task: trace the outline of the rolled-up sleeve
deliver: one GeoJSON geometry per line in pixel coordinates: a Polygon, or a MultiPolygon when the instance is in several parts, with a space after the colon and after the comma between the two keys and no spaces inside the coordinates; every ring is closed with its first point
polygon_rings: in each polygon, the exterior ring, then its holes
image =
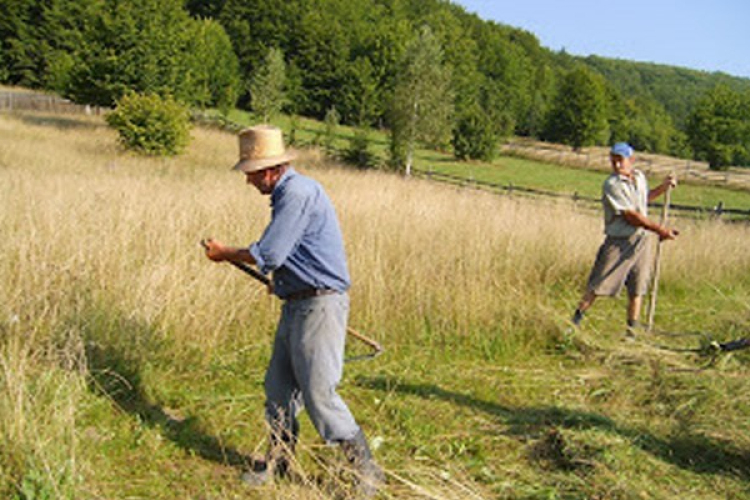
{"type": "Polygon", "coordinates": [[[300,193],[288,191],[274,203],[271,221],[260,240],[250,245],[249,251],[255,260],[258,267],[265,275],[273,271],[283,264],[301,240],[309,221],[310,213],[307,197],[300,193]]]}

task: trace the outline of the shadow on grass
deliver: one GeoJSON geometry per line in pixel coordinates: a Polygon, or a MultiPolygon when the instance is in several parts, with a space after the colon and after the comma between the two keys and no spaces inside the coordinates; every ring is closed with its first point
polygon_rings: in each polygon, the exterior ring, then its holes
{"type": "Polygon", "coordinates": [[[413,384],[389,377],[371,377],[361,376],[356,379],[356,385],[370,389],[432,399],[436,398],[493,415],[509,426],[508,434],[522,436],[542,433],[550,428],[587,429],[597,429],[623,437],[633,445],[664,461],[698,473],[731,475],[743,480],[750,480],[750,453],[732,447],[700,435],[687,434],[665,439],[657,436],[647,430],[625,427],[602,415],[557,407],[512,407],[475,398],[469,395],[447,390],[433,384],[413,384]]]}
{"type": "Polygon", "coordinates": [[[146,425],[159,430],[162,435],[183,449],[213,462],[233,466],[245,466],[252,463],[251,457],[221,443],[219,439],[204,432],[197,418],[176,416],[173,411],[149,400],[142,381],[142,370],[147,357],[164,348],[157,332],[148,326],[123,317],[109,318],[102,323],[101,318],[94,322],[98,331],[89,335],[86,344],[86,354],[91,390],[110,399],[128,414],[138,417],[146,425]],[[103,325],[107,331],[102,331],[103,325]]]}
{"type": "Polygon", "coordinates": [[[82,130],[87,129],[92,130],[106,126],[105,122],[96,122],[92,120],[83,119],[80,115],[68,115],[70,116],[36,113],[25,112],[18,115],[23,121],[31,125],[49,127],[49,126],[64,130],[82,130]]]}

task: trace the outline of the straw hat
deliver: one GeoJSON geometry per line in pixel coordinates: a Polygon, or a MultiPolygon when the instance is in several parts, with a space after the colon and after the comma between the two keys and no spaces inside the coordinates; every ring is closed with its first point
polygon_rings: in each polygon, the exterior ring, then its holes
{"type": "Polygon", "coordinates": [[[285,150],[282,131],[278,128],[270,125],[260,125],[242,130],[238,135],[239,140],[240,160],[232,169],[247,173],[262,170],[286,163],[296,158],[296,154],[292,151],[285,150]]]}

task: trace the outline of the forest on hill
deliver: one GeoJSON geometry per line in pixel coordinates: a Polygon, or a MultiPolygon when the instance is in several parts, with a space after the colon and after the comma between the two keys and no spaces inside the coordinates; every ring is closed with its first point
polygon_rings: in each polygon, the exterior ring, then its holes
{"type": "Polygon", "coordinates": [[[514,134],[568,144],[575,148],[625,139],[640,150],[708,161],[713,168],[750,165],[750,80],[724,74],[597,57],[576,57],[542,47],[534,33],[479,18],[462,7],[443,0],[0,0],[0,83],[52,90],[81,103],[112,106],[127,92],[169,94],[192,107],[229,109],[236,106],[257,111],[268,98],[261,90],[277,85],[276,108],[287,113],[323,119],[333,111],[340,122],[364,128],[381,127],[394,132],[393,155],[401,158],[413,140],[440,149],[453,149],[459,158],[481,158],[491,155],[500,139],[514,134]]]}

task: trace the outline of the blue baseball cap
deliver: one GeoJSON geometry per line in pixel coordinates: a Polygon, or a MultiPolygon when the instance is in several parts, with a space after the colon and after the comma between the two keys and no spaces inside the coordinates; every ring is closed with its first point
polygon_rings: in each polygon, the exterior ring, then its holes
{"type": "Polygon", "coordinates": [[[612,146],[610,153],[611,155],[615,155],[620,156],[624,158],[628,158],[632,156],[634,152],[633,148],[629,144],[625,142],[618,142],[612,146]]]}

